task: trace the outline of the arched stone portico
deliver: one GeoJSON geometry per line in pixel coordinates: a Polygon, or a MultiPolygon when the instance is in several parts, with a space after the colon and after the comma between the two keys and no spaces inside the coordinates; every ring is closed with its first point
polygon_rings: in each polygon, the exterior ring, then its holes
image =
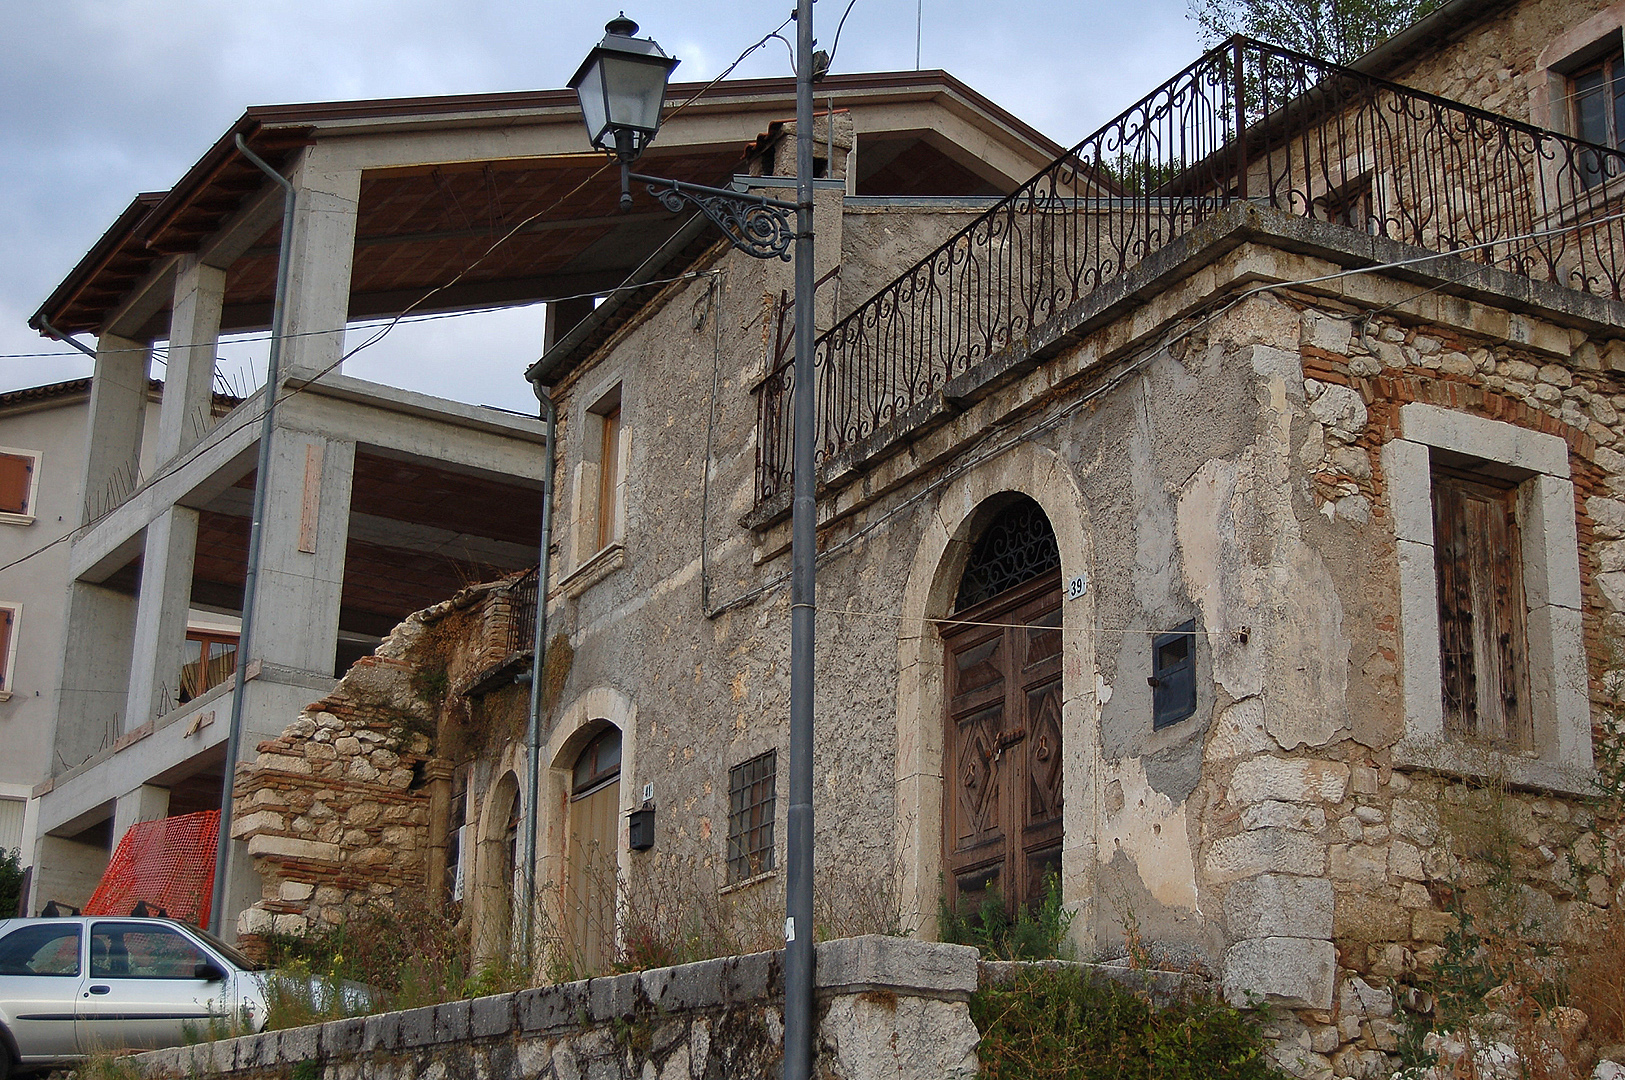
{"type": "MultiPolygon", "coordinates": [[[[1036,501],[1049,519],[1059,548],[1063,583],[1093,574],[1088,508],[1073,475],[1052,450],[1025,443],[981,465],[951,483],[939,495],[917,547],[901,604],[896,765],[896,868],[899,903],[904,924],[916,927],[926,938],[935,938],[943,865],[944,644],[934,621],[949,616],[970,550],[1004,492],[1017,492],[1036,501]]],[[[1062,726],[1064,743],[1062,889],[1064,902],[1080,916],[1074,920],[1075,936],[1092,933],[1097,838],[1101,813],[1096,781],[1100,758],[1099,719],[1095,692],[1094,595],[1092,585],[1080,597],[1063,602],[1062,726]]],[[[1093,942],[1078,940],[1085,951],[1093,942]]]]}

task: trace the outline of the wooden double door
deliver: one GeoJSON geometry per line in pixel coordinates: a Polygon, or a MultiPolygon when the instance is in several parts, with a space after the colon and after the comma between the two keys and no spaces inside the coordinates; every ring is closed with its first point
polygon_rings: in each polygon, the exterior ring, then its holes
{"type": "Polygon", "coordinates": [[[1062,651],[1060,571],[1056,570],[957,613],[944,625],[946,697],[944,860],[949,903],[959,912],[975,911],[991,887],[1011,906],[1030,903],[1042,896],[1046,872],[1059,875],[1063,835],[1062,651]]]}

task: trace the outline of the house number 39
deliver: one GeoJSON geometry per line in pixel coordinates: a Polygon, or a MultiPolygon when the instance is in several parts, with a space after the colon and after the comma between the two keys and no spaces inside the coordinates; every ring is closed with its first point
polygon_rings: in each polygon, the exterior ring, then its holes
{"type": "Polygon", "coordinates": [[[1088,584],[1087,575],[1079,575],[1066,580],[1066,599],[1071,600],[1081,599],[1086,593],[1088,584]]]}

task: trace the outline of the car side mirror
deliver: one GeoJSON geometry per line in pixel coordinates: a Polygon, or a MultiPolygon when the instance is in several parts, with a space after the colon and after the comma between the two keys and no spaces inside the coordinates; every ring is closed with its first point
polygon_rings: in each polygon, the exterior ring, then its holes
{"type": "Polygon", "coordinates": [[[228,973],[216,963],[206,960],[196,965],[193,977],[209,982],[224,982],[228,973]]]}

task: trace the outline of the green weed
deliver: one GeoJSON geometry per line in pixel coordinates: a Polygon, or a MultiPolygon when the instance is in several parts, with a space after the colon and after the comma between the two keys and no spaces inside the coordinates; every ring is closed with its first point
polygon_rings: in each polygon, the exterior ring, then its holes
{"type": "Polygon", "coordinates": [[[1261,1080],[1281,1075],[1267,1055],[1267,1040],[1249,1014],[1205,995],[1190,993],[1163,1007],[1153,1007],[1144,996],[1079,968],[1043,968],[1020,973],[1011,984],[980,989],[971,997],[971,1015],[982,1036],[978,1049],[982,1080],[1112,1080],[1125,1076],[1156,1080],[1261,1080]]]}

